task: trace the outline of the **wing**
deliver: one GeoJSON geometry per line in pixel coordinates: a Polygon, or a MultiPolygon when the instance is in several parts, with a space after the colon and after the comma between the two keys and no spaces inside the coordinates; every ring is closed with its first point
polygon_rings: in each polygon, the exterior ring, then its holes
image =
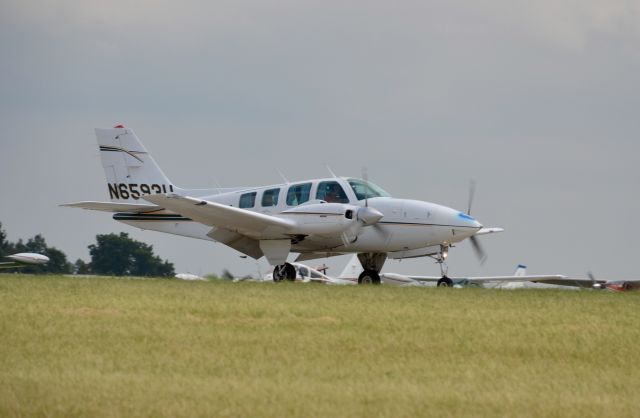
{"type": "MultiPolygon", "coordinates": [[[[527,276],[488,276],[466,277],[457,277],[449,276],[450,279],[454,281],[459,280],[467,280],[471,282],[481,283],[486,282],[522,282],[527,281],[540,283],[557,284],[562,284],[570,286],[575,280],[562,275],[531,275],[527,276]]],[[[389,277],[391,279],[399,281],[407,281],[411,280],[425,282],[436,282],[441,279],[441,276],[423,276],[403,275],[395,273],[385,273],[381,276],[389,277]]],[[[591,281],[589,279],[589,286],[591,285],[591,281]]]]}
{"type": "Polygon", "coordinates": [[[135,212],[135,213],[152,211],[162,209],[155,205],[145,204],[138,204],[116,203],[110,202],[88,201],[71,203],[59,205],[63,207],[71,207],[108,212],[135,212]]]}
{"type": "Polygon", "coordinates": [[[561,275],[525,275],[523,276],[487,276],[450,278],[453,280],[467,280],[471,282],[481,283],[486,282],[523,282],[527,281],[530,282],[554,284],[553,281],[565,281],[569,280],[568,277],[561,275]]]}
{"type": "Polygon", "coordinates": [[[24,267],[27,265],[15,262],[0,262],[0,269],[8,269],[15,268],[24,267]]]}
{"type": "Polygon", "coordinates": [[[289,238],[288,232],[296,225],[292,221],[217,203],[191,197],[185,197],[173,194],[169,195],[160,195],[144,195],[144,199],[164,208],[168,209],[205,225],[222,229],[255,239],[278,239],[289,238]]]}
{"type": "MultiPolygon", "coordinates": [[[[442,276],[423,276],[407,275],[395,273],[381,273],[380,276],[381,278],[394,283],[409,283],[413,281],[426,282],[437,282],[442,276]]],[[[455,277],[450,279],[455,280],[455,277]]]]}

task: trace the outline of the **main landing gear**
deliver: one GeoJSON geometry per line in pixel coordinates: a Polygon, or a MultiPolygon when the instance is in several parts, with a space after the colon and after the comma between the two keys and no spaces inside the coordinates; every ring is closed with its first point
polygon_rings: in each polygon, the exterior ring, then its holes
{"type": "Polygon", "coordinates": [[[279,282],[285,280],[291,281],[295,281],[296,275],[296,271],[293,265],[289,263],[284,263],[286,264],[278,265],[274,268],[273,275],[273,282],[279,282]]]}
{"type": "Polygon", "coordinates": [[[379,274],[387,257],[385,253],[359,253],[358,258],[364,270],[359,276],[358,280],[358,284],[368,284],[379,285],[381,281],[379,274]]]}
{"type": "Polygon", "coordinates": [[[358,279],[358,284],[376,284],[376,285],[381,283],[381,280],[379,275],[376,271],[372,270],[364,270],[360,275],[358,279]]]}
{"type": "Polygon", "coordinates": [[[453,287],[453,281],[449,278],[447,276],[443,276],[442,278],[438,280],[437,285],[437,287],[453,287]]]}

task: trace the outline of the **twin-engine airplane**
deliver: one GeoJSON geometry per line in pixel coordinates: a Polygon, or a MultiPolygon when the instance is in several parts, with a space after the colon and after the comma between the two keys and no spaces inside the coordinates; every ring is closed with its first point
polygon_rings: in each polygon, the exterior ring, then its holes
{"type": "Polygon", "coordinates": [[[40,265],[45,264],[51,260],[45,255],[34,253],[19,253],[11,255],[5,257],[13,261],[6,262],[0,262],[0,269],[6,269],[24,267],[31,265],[40,265]]]}
{"type": "Polygon", "coordinates": [[[484,255],[475,237],[495,232],[501,232],[503,228],[485,228],[468,213],[464,212],[430,202],[393,198],[379,187],[362,179],[337,177],[311,180],[269,186],[202,189],[180,189],[168,179],[132,130],[120,125],[110,129],[96,129],[102,164],[106,175],[110,202],[87,201],[62,205],[115,213],[113,219],[135,227],[219,242],[255,259],[265,256],[270,264],[275,266],[273,280],[295,280],[296,269],[286,260],[291,252],[299,253],[296,262],[351,253],[356,253],[364,271],[359,275],[358,283],[380,283],[380,272],[387,258],[398,259],[428,256],[436,259],[444,269],[440,284],[453,285],[446,276],[443,264],[452,245],[469,238],[480,257],[484,255]]]}

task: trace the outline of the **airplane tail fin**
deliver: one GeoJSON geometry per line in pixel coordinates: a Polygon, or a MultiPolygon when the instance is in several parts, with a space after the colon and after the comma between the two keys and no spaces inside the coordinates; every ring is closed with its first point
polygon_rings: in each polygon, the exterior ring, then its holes
{"type": "Polygon", "coordinates": [[[360,274],[363,270],[361,265],[356,254],[354,254],[342,272],[338,277],[338,278],[342,279],[351,280],[355,278],[357,279],[360,274]]]}
{"type": "Polygon", "coordinates": [[[101,159],[107,181],[110,198],[112,202],[126,203],[134,203],[140,200],[141,195],[173,192],[177,188],[169,180],[148,152],[142,143],[132,130],[121,125],[112,128],[106,129],[95,128],[101,159]]]}
{"type": "Polygon", "coordinates": [[[514,273],[514,276],[520,277],[526,275],[526,271],[527,267],[525,265],[519,264],[516,269],[514,273]]]}

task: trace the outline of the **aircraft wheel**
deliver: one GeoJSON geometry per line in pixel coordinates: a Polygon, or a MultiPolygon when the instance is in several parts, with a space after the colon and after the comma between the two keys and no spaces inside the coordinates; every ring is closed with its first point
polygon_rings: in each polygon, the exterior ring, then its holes
{"type": "Polygon", "coordinates": [[[273,282],[279,282],[285,279],[289,281],[295,281],[296,275],[296,271],[293,265],[289,263],[284,263],[286,264],[279,265],[274,268],[273,275],[273,282]]]}
{"type": "Polygon", "coordinates": [[[452,287],[453,285],[453,281],[449,278],[445,276],[438,280],[437,285],[437,287],[452,287]]]}
{"type": "Polygon", "coordinates": [[[378,285],[381,283],[379,274],[376,272],[372,270],[366,270],[362,273],[361,273],[358,279],[358,284],[371,284],[378,285]]]}

